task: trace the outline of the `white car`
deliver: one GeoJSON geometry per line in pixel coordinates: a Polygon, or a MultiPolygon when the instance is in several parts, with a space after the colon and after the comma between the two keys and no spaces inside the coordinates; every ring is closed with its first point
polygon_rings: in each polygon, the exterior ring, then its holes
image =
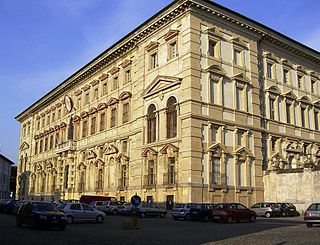
{"type": "Polygon", "coordinates": [[[94,221],[98,223],[103,223],[105,218],[106,218],[106,214],[103,212],[89,206],[89,205],[82,203],[64,203],[60,205],[59,204],[58,209],[66,214],[68,221],[69,224],[76,222],[81,222],[94,221]]]}

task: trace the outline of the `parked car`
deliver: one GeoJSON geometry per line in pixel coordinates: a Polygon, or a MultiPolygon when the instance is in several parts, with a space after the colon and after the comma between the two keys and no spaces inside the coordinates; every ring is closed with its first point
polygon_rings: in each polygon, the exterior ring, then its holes
{"type": "Polygon", "coordinates": [[[25,200],[19,200],[21,201],[17,201],[14,206],[12,212],[12,214],[16,215],[19,209],[24,203],[29,202],[25,200]]]}
{"type": "Polygon", "coordinates": [[[264,216],[268,218],[276,216],[281,216],[281,212],[280,205],[276,203],[268,202],[264,202],[262,203],[257,203],[252,206],[251,207],[250,209],[256,212],[258,216],[264,216]]]}
{"type": "Polygon", "coordinates": [[[167,213],[168,212],[164,209],[160,208],[156,205],[153,203],[146,203],[142,202],[139,206],[135,207],[132,207],[132,212],[135,212],[138,216],[142,217],[151,216],[157,217],[155,216],[164,217],[167,213]]]}
{"type": "Polygon", "coordinates": [[[253,211],[244,206],[243,204],[239,203],[220,203],[215,205],[212,214],[213,221],[220,221],[230,223],[237,221],[237,222],[244,221],[255,222],[257,216],[256,212],[253,211]]]}
{"type": "Polygon", "coordinates": [[[4,204],[9,201],[11,200],[9,199],[3,199],[1,200],[0,201],[0,213],[3,213],[4,211],[4,204]]]}
{"type": "Polygon", "coordinates": [[[132,211],[132,206],[134,206],[130,203],[124,203],[120,205],[119,208],[119,213],[122,215],[131,215],[132,211]]]}
{"type": "Polygon", "coordinates": [[[7,214],[12,214],[12,209],[13,211],[14,206],[17,202],[17,200],[10,200],[6,202],[3,204],[3,212],[7,214]]]}
{"type": "Polygon", "coordinates": [[[117,201],[116,197],[104,196],[85,195],[82,195],[80,198],[80,203],[90,204],[91,202],[96,201],[112,201],[116,202],[117,201]]]}
{"type": "Polygon", "coordinates": [[[281,211],[281,215],[285,217],[286,216],[298,216],[300,215],[298,211],[297,211],[295,206],[291,203],[278,203],[280,206],[281,211]]]}
{"type": "Polygon", "coordinates": [[[304,219],[306,223],[306,226],[309,228],[313,226],[313,224],[320,224],[320,203],[312,203],[304,213],[304,219]]]}
{"type": "Polygon", "coordinates": [[[119,213],[120,212],[121,204],[119,202],[115,201],[94,201],[89,204],[90,206],[106,213],[107,214],[111,214],[115,215],[119,213]]]}
{"type": "Polygon", "coordinates": [[[190,213],[190,219],[193,221],[198,220],[207,221],[211,220],[212,216],[212,211],[214,207],[214,204],[192,204],[189,211],[190,213]]]}
{"type": "Polygon", "coordinates": [[[103,212],[83,203],[64,203],[58,206],[58,210],[59,210],[66,214],[69,225],[70,224],[75,222],[94,221],[98,223],[103,223],[105,218],[106,218],[106,214],[103,212]]]}
{"type": "Polygon", "coordinates": [[[45,202],[41,202],[31,201],[23,204],[19,209],[17,213],[16,220],[16,225],[19,227],[23,225],[29,225],[32,229],[45,226],[52,227],[57,227],[61,230],[65,229],[67,225],[67,220],[66,215],[56,209],[55,205],[51,203],[45,202]]]}
{"type": "Polygon", "coordinates": [[[172,210],[171,214],[174,220],[182,219],[185,220],[190,220],[190,209],[193,204],[191,203],[188,203],[184,204],[176,204],[172,209],[172,210]]]}

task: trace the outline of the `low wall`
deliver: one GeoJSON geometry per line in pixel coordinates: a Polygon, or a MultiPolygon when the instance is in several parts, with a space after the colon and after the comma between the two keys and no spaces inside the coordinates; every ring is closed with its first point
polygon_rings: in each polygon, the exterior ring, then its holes
{"type": "Polygon", "coordinates": [[[307,209],[310,204],[314,202],[320,202],[320,170],[315,170],[309,168],[299,169],[276,171],[269,171],[265,172],[263,177],[265,193],[264,191],[264,199],[267,203],[269,201],[276,202],[289,202],[294,204],[297,208],[300,213],[307,209]]]}

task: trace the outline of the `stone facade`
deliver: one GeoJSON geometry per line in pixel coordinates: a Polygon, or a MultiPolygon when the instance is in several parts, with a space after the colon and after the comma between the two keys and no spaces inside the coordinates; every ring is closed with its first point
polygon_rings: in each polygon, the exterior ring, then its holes
{"type": "Polygon", "coordinates": [[[248,205],[264,200],[263,169],[278,168],[292,168],[308,156],[302,152],[286,150],[300,144],[314,152],[318,151],[319,134],[317,117],[319,93],[319,72],[320,54],[261,25],[209,1],[199,0],[180,0],[173,3],[103,53],[16,117],[21,124],[18,193],[19,198],[66,199],[78,199],[82,194],[109,195],[128,201],[136,192],[144,200],[152,200],[159,203],[182,202],[208,202],[237,201],[248,205]],[[291,99],[290,122],[285,115],[285,105],[291,99]],[[288,83],[283,80],[282,73],[285,68],[289,70],[288,83]],[[272,159],[278,155],[284,165],[274,165],[272,159]],[[290,159],[290,154],[299,154],[299,161],[290,159]],[[303,74],[303,86],[296,81],[303,74]],[[300,111],[305,113],[302,124],[300,111]]]}

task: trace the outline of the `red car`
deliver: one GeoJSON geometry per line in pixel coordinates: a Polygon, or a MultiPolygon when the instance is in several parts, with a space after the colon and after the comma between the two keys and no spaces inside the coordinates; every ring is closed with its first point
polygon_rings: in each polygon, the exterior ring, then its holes
{"type": "Polygon", "coordinates": [[[215,205],[213,210],[212,213],[212,217],[213,221],[220,221],[230,223],[237,221],[237,222],[244,221],[255,222],[256,220],[257,214],[253,211],[249,209],[242,204],[238,203],[220,203],[215,205]]]}

